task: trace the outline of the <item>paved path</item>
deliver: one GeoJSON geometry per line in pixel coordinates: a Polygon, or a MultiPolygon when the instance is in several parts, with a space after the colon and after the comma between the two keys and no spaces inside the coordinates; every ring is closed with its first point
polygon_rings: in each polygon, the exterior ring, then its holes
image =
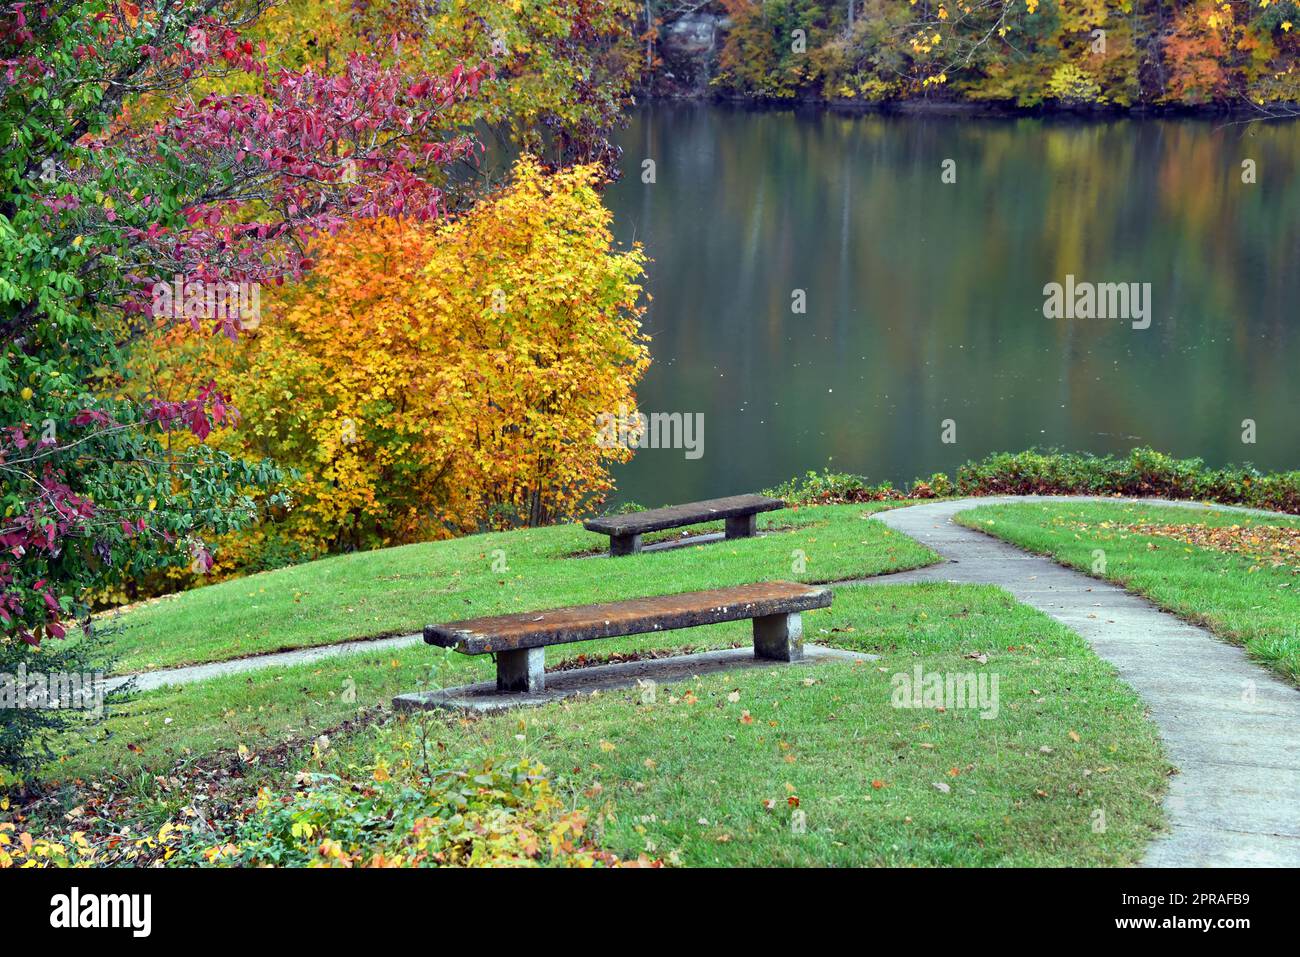
{"type": "Polygon", "coordinates": [[[1038,497],[990,497],[936,502],[877,513],[876,519],[932,548],[948,561],[927,568],[863,581],[869,583],[936,581],[994,584],[1078,632],[1141,695],[1161,733],[1170,759],[1182,772],[1171,779],[1166,808],[1173,833],[1152,843],[1143,863],[1152,866],[1300,866],[1300,693],[1245,657],[1245,652],[1121,589],[952,522],[955,513],[985,504],[1063,500],[1038,497]]]}
{"type": "Polygon", "coordinates": [[[338,656],[387,651],[420,643],[423,635],[416,634],[369,640],[359,640],[196,665],[162,669],[124,676],[105,679],[103,685],[106,692],[123,685],[134,679],[134,690],[146,691],[168,686],[181,685],[228,675],[274,667],[281,668],[310,663],[338,656]]]}

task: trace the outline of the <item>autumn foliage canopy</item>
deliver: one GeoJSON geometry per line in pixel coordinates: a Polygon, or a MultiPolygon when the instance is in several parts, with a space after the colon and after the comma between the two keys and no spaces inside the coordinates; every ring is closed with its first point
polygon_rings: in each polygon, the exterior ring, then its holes
{"type": "Polygon", "coordinates": [[[160,375],[213,375],[228,383],[243,418],[239,428],[219,434],[218,445],[239,456],[271,458],[297,471],[292,506],[275,525],[233,536],[218,553],[218,571],[269,564],[265,551],[302,556],[442,537],[488,527],[543,523],[574,514],[611,487],[607,463],[628,458],[631,450],[598,445],[596,423],[601,413],[636,404],[632,389],[650,361],[639,321],[643,256],[639,248],[618,250],[610,233],[610,216],[596,191],[602,173],[594,164],[548,173],[527,156],[515,165],[510,183],[455,220],[436,225],[386,218],[361,222],[318,244],[316,267],[309,279],[271,296],[257,332],[235,347],[214,340],[195,353],[191,339],[173,337],[156,356],[160,375]]]}

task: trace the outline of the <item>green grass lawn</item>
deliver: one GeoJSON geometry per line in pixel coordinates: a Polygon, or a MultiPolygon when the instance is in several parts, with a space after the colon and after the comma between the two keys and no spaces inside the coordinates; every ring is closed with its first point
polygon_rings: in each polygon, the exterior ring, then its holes
{"type": "MultiPolygon", "coordinates": [[[[902,586],[838,586],[832,608],[805,613],[805,639],[880,655],[879,662],[779,666],[715,675],[660,689],[650,704],[633,689],[475,720],[443,714],[382,720],[426,722],[446,766],[466,766],[485,756],[510,762],[525,754],[548,765],[569,802],[591,808],[601,844],[625,858],[646,854],[685,864],[1115,865],[1133,863],[1163,823],[1159,804],[1168,767],[1140,701],[1074,633],[993,587],[926,584],[902,586]],[[921,666],[926,674],[982,674],[999,680],[996,717],[983,719],[978,708],[896,707],[892,677],[921,666]]],[[[618,560],[568,557],[591,547],[592,539],[574,527],[507,533],[338,558],[189,592],[127,613],[120,648],[136,663],[171,664],[419,628],[425,621],[779,578],[826,582],[925,564],[933,554],[868,518],[873,506],[851,505],[781,512],[769,518],[782,533],[618,560]],[[508,572],[490,570],[496,548],[504,549],[508,572]],[[802,574],[793,569],[800,550],[808,564],[802,574]]],[[[42,769],[43,811],[53,822],[87,803],[122,810],[104,794],[130,794],[133,819],[146,831],[182,812],[211,768],[222,768],[224,783],[205,814],[261,787],[285,788],[306,759],[298,749],[330,730],[329,761],[373,763],[384,732],[340,727],[384,707],[396,693],[488,679],[491,660],[419,645],[393,652],[376,650],[288,668],[260,670],[136,695],[103,722],[65,740],[67,754],[42,769]],[[90,803],[85,782],[98,782],[90,803]]],[[[564,646],[548,651],[548,665],[583,655],[750,645],[749,622],[564,646]]]]}
{"type": "MultiPolygon", "coordinates": [[[[508,762],[523,754],[547,763],[572,802],[598,812],[600,841],[620,855],[646,853],[686,864],[914,864],[919,865],[1128,864],[1163,823],[1158,804],[1168,769],[1139,700],[1075,634],[993,587],[925,584],[906,586],[841,586],[831,608],[805,614],[807,639],[881,655],[879,662],[777,666],[709,677],[658,689],[654,705],[642,704],[639,691],[617,692],[479,720],[426,715],[441,761],[455,767],[488,754],[508,762]],[[895,708],[891,678],[920,664],[926,673],[984,673],[999,676],[997,717],[983,720],[978,709],[895,708]],[[806,815],[805,833],[794,832],[792,796],[806,815]]],[[[159,793],[155,775],[196,760],[232,765],[241,746],[252,778],[260,755],[288,741],[302,743],[405,690],[487,677],[489,662],[421,646],[384,656],[364,654],[280,671],[229,677],[141,695],[98,730],[77,755],[48,767],[48,782],[112,778],[111,788],[128,788],[156,806],[154,825],[185,802],[184,794],[159,793]]],[[[749,641],[748,622],[594,644],[612,648],[709,647],[749,641]]],[[[374,762],[375,733],[334,734],[333,760],[374,762]]],[[[272,787],[287,787],[291,771],[265,777],[272,787]]],[[[70,788],[68,807],[84,799],[70,788]]]]}
{"type": "MultiPolygon", "coordinates": [[[[440,761],[457,763],[491,756],[509,764],[524,756],[547,764],[574,805],[592,809],[603,846],[626,858],[646,854],[686,865],[901,865],[942,866],[1132,864],[1162,824],[1159,802],[1168,768],[1140,701],[1075,634],[991,586],[926,585],[839,588],[832,608],[808,618],[808,638],[881,655],[879,662],[783,666],[707,677],[657,690],[652,704],[633,689],[475,720],[423,715],[440,761]],[[895,708],[891,677],[919,665],[928,673],[984,672],[999,677],[997,716],[985,720],[976,709],[895,708]],[[795,810],[806,815],[800,832],[795,810]]],[[[333,747],[335,765],[373,764],[377,753],[391,762],[408,756],[383,754],[383,732],[366,732],[333,747]]]]}
{"type": "Polygon", "coordinates": [[[784,529],[771,535],[614,559],[590,555],[609,541],[573,525],[483,535],[340,556],[188,591],[99,619],[112,630],[108,643],[121,674],[370,637],[415,632],[432,622],[779,579],[822,582],[918,567],[938,560],[932,551],[868,518],[870,514],[894,503],[781,510],[759,517],[759,529],[784,529]]]}
{"type": "Polygon", "coordinates": [[[1114,503],[989,505],[960,513],[955,520],[1090,574],[1098,575],[1146,597],[1164,609],[1203,625],[1224,639],[1243,645],[1252,657],[1292,681],[1300,684],[1300,578],[1291,569],[1271,567],[1250,557],[1179,542],[1168,537],[1141,534],[1115,526],[1137,524],[1195,524],[1220,527],[1266,525],[1300,527],[1300,521],[1283,515],[1264,517],[1191,509],[1114,503]],[[1104,570],[1097,562],[1096,550],[1104,552],[1104,570]]]}
{"type": "MultiPolygon", "coordinates": [[[[470,656],[421,644],[396,650],[357,653],[286,668],[262,669],[141,693],[113,708],[110,719],[68,739],[65,756],[47,765],[42,775],[48,780],[92,779],[106,773],[155,773],[183,761],[216,751],[266,747],[312,737],[377,705],[387,706],[397,693],[490,680],[495,675],[490,655],[470,656]]],[[[569,644],[547,650],[548,667],[582,655],[602,655],[673,648],[704,650],[751,642],[748,622],[733,622],[689,630],[569,644]]],[[[807,612],[806,627],[812,627],[827,611],[807,612]]]]}

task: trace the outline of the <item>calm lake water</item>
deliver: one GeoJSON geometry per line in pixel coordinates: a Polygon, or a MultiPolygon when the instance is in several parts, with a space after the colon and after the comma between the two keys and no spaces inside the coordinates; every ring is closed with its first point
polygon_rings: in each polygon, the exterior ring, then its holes
{"type": "Polygon", "coordinates": [[[823,465],[901,483],[994,451],[1038,446],[1121,453],[1140,443],[1218,464],[1250,460],[1264,468],[1300,468],[1300,123],[1220,126],[1216,121],[1119,120],[1108,122],[849,116],[823,112],[759,112],[704,105],[658,105],[638,111],[623,134],[624,178],[608,192],[620,241],[640,240],[652,258],[646,287],[654,297],[646,319],[654,362],[638,390],[642,411],[703,414],[703,455],[692,460],[680,449],[644,449],[615,472],[619,498],[652,506],[756,490],[823,465]],[[1079,282],[1151,283],[1151,327],[1137,330],[1125,319],[1045,319],[1044,285],[1079,282]],[[1242,419],[1256,421],[1257,443],[1242,444],[1242,419]],[[1242,184],[1244,159],[1255,160],[1258,183],[1242,184]],[[955,160],[956,184],[940,181],[944,160],[955,160]],[[642,183],[643,160],[654,159],[655,183],[642,183]],[[942,442],[942,422],[955,423],[956,444],[942,442]],[[806,313],[792,312],[795,289],[806,294],[806,313]]]}

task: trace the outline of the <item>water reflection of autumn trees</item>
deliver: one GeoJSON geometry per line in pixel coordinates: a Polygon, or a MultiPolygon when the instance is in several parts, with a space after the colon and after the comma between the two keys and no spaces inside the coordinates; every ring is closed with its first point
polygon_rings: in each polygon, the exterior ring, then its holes
{"type": "MultiPolygon", "coordinates": [[[[643,388],[643,404],[710,412],[710,453],[687,469],[678,497],[724,489],[727,469],[750,467],[748,487],[834,459],[878,477],[908,478],[992,450],[1047,443],[1099,451],[1128,449],[1132,436],[1181,454],[1291,468],[1300,433],[1294,412],[1300,392],[1294,372],[1300,353],[1292,277],[1300,252],[1300,183],[1292,171],[1300,126],[1133,120],[1093,123],[1031,119],[982,121],[677,107],[638,113],[624,141],[627,157],[655,156],[659,176],[651,187],[630,175],[609,194],[625,236],[643,238],[651,257],[653,364],[643,388]],[[1134,332],[1124,323],[1046,320],[1042,287],[1069,274],[1096,282],[1151,282],[1154,304],[1152,329],[1134,332]],[[1255,447],[1241,447],[1239,422],[1246,417],[1273,423],[1255,447]],[[940,444],[938,422],[948,416],[959,420],[959,446],[940,444]],[[807,290],[808,314],[791,314],[792,290],[807,290]],[[1255,160],[1259,182],[1243,184],[1241,161],[1255,160]],[[943,160],[956,160],[957,183],[940,182],[943,160]],[[713,468],[718,486],[691,478],[713,468]]],[[[620,479],[620,489],[637,498],[638,475],[655,467],[634,462],[620,479]]]]}

